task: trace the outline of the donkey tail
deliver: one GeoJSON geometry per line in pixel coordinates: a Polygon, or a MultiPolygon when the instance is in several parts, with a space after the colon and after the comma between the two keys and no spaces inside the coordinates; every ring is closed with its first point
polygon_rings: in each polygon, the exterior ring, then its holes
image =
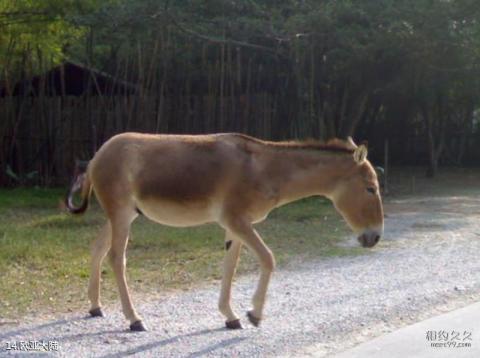
{"type": "Polygon", "coordinates": [[[87,210],[90,196],[92,190],[92,186],[87,170],[86,172],[78,174],[75,176],[71,186],[65,198],[65,204],[66,208],[70,213],[75,214],[82,214],[87,210]],[[81,205],[77,207],[73,202],[73,194],[79,190],[81,190],[81,195],[82,201],[81,205]]]}

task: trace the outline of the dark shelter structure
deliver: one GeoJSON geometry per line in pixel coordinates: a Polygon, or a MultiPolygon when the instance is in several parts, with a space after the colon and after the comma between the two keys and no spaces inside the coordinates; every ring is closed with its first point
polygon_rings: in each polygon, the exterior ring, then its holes
{"type": "Polygon", "coordinates": [[[39,75],[10,84],[0,85],[0,117],[2,121],[0,128],[0,186],[37,183],[45,185],[57,184],[70,175],[76,158],[89,159],[99,145],[113,133],[123,131],[133,116],[132,99],[138,96],[139,86],[119,79],[107,73],[73,62],[64,62],[39,75]],[[117,113],[118,121],[111,121],[111,113],[117,113]]]}
{"type": "Polygon", "coordinates": [[[13,96],[73,96],[96,95],[130,95],[135,93],[139,89],[136,85],[116,78],[106,73],[83,65],[78,63],[67,61],[57,66],[42,74],[18,82],[10,87],[5,84],[0,90],[0,97],[13,96]]]}

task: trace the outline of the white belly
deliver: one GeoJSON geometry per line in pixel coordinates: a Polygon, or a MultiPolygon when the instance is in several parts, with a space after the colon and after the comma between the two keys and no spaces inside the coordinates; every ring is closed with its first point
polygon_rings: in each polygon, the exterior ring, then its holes
{"type": "Polygon", "coordinates": [[[187,203],[189,204],[174,203],[167,201],[144,201],[142,202],[137,202],[137,207],[145,216],[151,220],[167,226],[182,227],[194,226],[201,225],[206,223],[218,221],[221,212],[211,204],[207,203],[187,203]]]}

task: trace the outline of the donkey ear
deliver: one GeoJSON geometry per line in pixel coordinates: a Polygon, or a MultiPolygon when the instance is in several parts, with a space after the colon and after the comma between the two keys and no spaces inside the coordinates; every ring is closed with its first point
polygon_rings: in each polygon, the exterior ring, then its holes
{"type": "Polygon", "coordinates": [[[366,159],[368,154],[368,150],[366,146],[362,144],[356,148],[353,154],[354,160],[359,164],[363,163],[366,159]]]}
{"type": "Polygon", "coordinates": [[[357,148],[357,146],[350,135],[349,137],[348,135],[347,139],[347,143],[353,148],[357,148]]]}

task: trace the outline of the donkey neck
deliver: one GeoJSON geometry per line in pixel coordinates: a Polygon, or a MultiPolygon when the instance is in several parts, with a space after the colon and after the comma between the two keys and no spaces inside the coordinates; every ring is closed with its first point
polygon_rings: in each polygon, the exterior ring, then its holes
{"type": "Polygon", "coordinates": [[[275,152],[272,156],[268,165],[272,169],[268,171],[271,177],[266,180],[271,180],[275,182],[278,195],[278,205],[280,205],[314,195],[318,195],[330,197],[334,191],[339,179],[348,175],[352,171],[356,164],[352,156],[347,153],[339,153],[326,151],[319,151],[296,149],[289,150],[280,150],[275,152]]]}

